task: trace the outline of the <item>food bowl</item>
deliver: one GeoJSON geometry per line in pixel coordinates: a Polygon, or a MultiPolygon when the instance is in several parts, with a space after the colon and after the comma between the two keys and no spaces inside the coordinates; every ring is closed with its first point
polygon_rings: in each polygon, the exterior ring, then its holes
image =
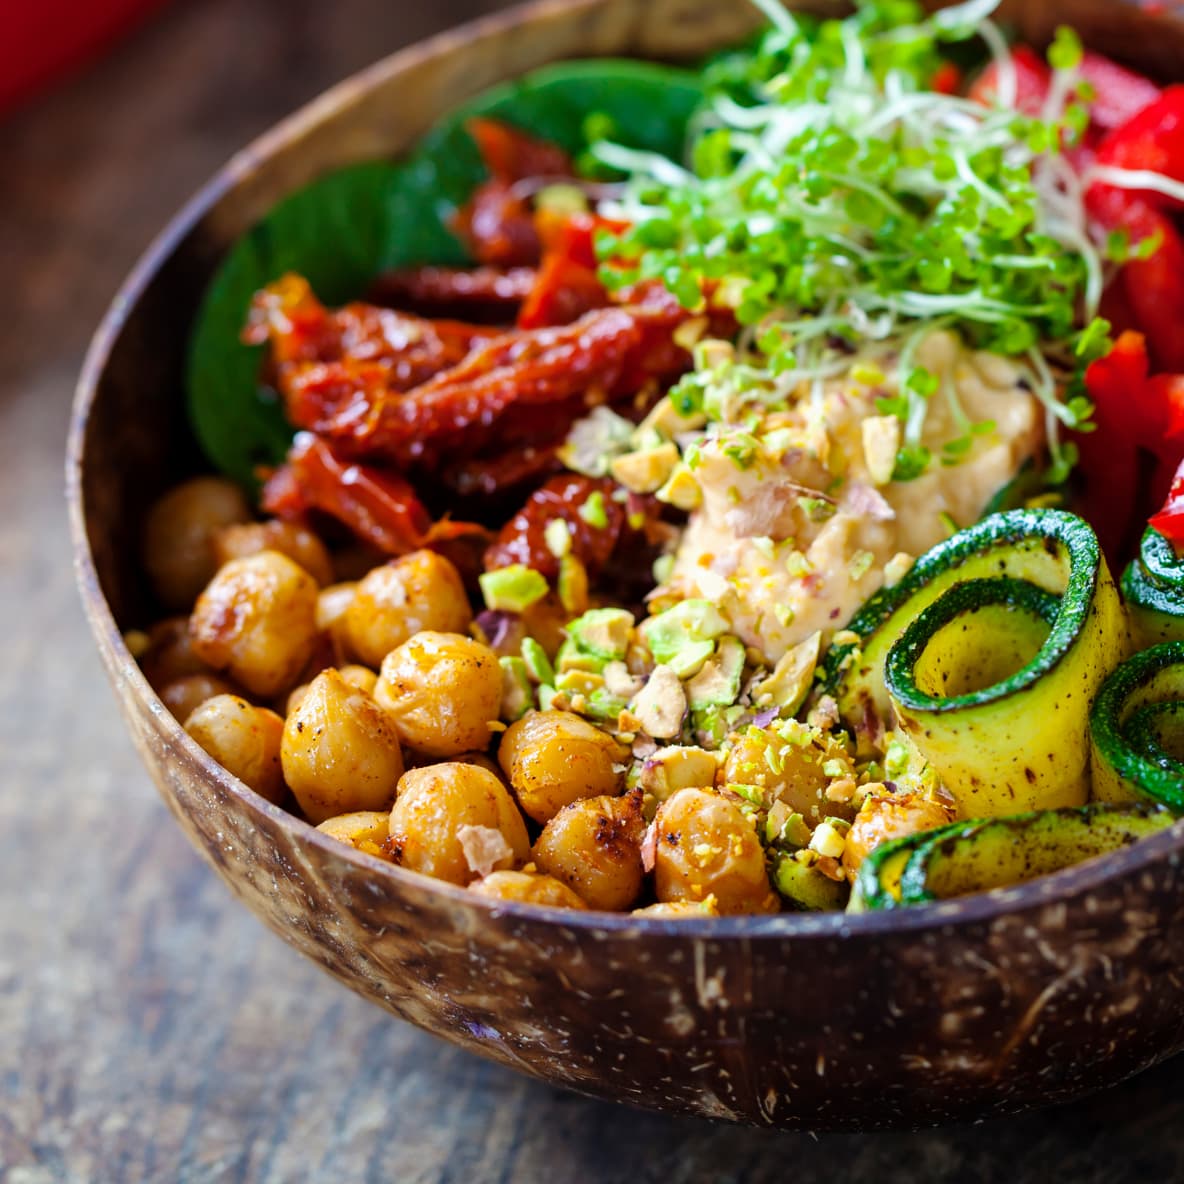
{"type": "MultiPolygon", "coordinates": [[[[1178,826],[1112,855],[1024,885],[901,912],[677,920],[550,910],[489,900],[360,854],[253,794],[190,740],[145,681],[120,634],[146,618],[136,546],[145,509],[164,486],[201,464],[185,423],[180,376],[191,318],[213,269],[230,244],[280,197],[331,168],[403,151],[441,115],[489,86],[556,59],[600,54],[686,60],[737,40],[754,26],[756,11],[739,0],[552,0],[469,26],[396,54],[330,91],[235,157],[172,222],[134,269],[96,334],[82,372],[71,430],[67,475],[76,564],[87,615],[134,740],[173,816],[235,894],[274,930],[354,990],[400,1016],[482,1055],[581,1092],[671,1112],[791,1128],[869,1129],[988,1117],[1073,1098],[1137,1072],[1184,1047],[1184,835],[1178,826]]],[[[1037,5],[1016,1],[1001,14],[1039,43],[1060,23],[1074,24],[1089,44],[1162,78],[1184,61],[1184,23],[1099,0],[1037,5]]]]}

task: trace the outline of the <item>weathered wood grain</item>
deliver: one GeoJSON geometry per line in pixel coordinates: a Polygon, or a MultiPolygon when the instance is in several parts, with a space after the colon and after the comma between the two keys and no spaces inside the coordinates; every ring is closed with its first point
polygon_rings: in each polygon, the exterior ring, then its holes
{"type": "Polygon", "coordinates": [[[218,884],[166,816],[123,731],[76,604],[60,494],[61,457],[70,390],[87,337],[124,270],[175,207],[232,150],[320,87],[391,48],[479,11],[473,0],[438,0],[429,6],[361,0],[315,5],[306,0],[221,0],[180,5],[84,79],[0,125],[0,650],[0,1180],[7,1184],[257,1181],[573,1182],[812,1181],[1071,1181],[1093,1184],[1184,1178],[1184,1064],[1172,1063],[1088,1104],[991,1126],[921,1135],[809,1139],[663,1119],[559,1094],[452,1049],[355,999],[262,929],[218,884]]]}

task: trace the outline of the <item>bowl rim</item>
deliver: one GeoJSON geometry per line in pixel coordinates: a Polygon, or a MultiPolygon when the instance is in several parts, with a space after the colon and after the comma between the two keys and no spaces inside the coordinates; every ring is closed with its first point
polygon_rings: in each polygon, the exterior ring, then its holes
{"type": "Polygon", "coordinates": [[[88,344],[72,400],[65,460],[65,486],[75,578],[90,628],[110,678],[120,672],[129,690],[155,717],[172,748],[181,747],[199,763],[206,778],[245,811],[261,814],[293,832],[294,841],[318,847],[324,856],[350,863],[394,886],[438,895],[450,903],[525,922],[609,935],[682,936],[701,941],[870,938],[983,924],[1084,895],[1111,881],[1133,876],[1164,860],[1176,866],[1184,849],[1184,819],[1127,847],[1018,885],[905,908],[854,914],[835,912],[668,918],[586,910],[561,910],[522,902],[487,899],[465,888],[382,861],[328,836],[298,816],[262,798],[211,758],[185,731],[147,681],[125,643],[100,583],[87,531],[82,479],[88,424],[103,373],[129,313],[180,244],[210,210],[263,159],[322,122],[359,92],[424,60],[446,54],[457,45],[527,23],[599,7],[603,0],[531,0],[473,20],[397,50],[339,81],[261,133],[230,157],[184,204],[149,243],[123,280],[88,344]]]}

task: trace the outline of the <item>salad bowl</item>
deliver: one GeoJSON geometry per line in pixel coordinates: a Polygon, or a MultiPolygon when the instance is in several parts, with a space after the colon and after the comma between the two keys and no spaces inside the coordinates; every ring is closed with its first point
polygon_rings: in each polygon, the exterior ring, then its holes
{"type": "MultiPolygon", "coordinates": [[[[397,1015],[481,1055],[578,1092],[666,1111],[785,1128],[872,1129],[977,1119],[1067,1100],[1134,1074],[1184,1048],[1184,833],[1176,826],[1119,852],[1020,886],[903,911],[682,919],[553,911],[480,897],[355,852],[251,792],[191,742],[144,679],[122,638],[146,611],[136,555],[146,507],[167,484],[200,465],[179,393],[189,330],[204,287],[229,247],[285,194],[336,167],[403,153],[443,115],[480,91],[542,65],[571,57],[612,56],[685,62],[736,42],[754,29],[759,13],[736,0],[544,0],[399,52],[336,87],[240,152],[170,223],[129,276],[94,338],[80,379],[70,434],[67,479],[76,568],[88,619],[133,739],[171,814],[233,893],[272,929],[355,991],[397,1015]]],[[[1089,45],[1165,81],[1184,66],[1184,22],[1097,0],[1036,4],[1016,1],[1000,11],[1032,43],[1046,43],[1057,25],[1070,24],[1089,45]]]]}

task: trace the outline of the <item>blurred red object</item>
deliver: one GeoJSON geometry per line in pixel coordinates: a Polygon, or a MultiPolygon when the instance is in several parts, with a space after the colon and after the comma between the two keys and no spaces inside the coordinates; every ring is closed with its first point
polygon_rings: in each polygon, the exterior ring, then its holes
{"type": "Polygon", "coordinates": [[[154,9],[162,6],[162,0],[0,0],[0,113],[65,74],[90,60],[154,9]]]}

